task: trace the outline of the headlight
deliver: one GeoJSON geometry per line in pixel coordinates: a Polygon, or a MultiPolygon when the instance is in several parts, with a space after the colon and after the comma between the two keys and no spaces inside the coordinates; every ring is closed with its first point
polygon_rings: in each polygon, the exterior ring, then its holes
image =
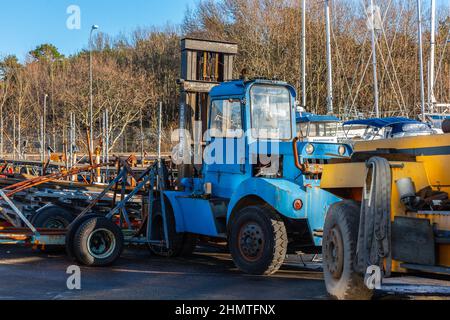
{"type": "Polygon", "coordinates": [[[341,156],[345,155],[346,151],[346,147],[342,145],[340,145],[338,151],[340,156],[341,156]]]}
{"type": "Polygon", "coordinates": [[[308,144],[305,149],[306,152],[311,155],[312,154],[314,153],[314,149],[315,150],[313,145],[312,144],[308,144]]]}

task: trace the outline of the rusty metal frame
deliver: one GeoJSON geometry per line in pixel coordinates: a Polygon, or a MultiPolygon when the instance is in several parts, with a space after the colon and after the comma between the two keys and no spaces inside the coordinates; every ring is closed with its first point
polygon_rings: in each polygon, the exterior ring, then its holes
{"type": "Polygon", "coordinates": [[[17,193],[39,185],[55,180],[59,180],[68,176],[75,175],[79,173],[93,170],[97,168],[105,165],[104,162],[103,164],[93,165],[77,168],[73,168],[65,172],[60,172],[34,178],[22,181],[12,185],[4,187],[2,191],[12,190],[5,194],[10,197],[17,193]]]}
{"type": "Polygon", "coordinates": [[[77,174],[80,172],[89,171],[104,165],[105,164],[99,164],[94,166],[87,166],[79,168],[73,168],[67,171],[50,174],[46,176],[41,176],[23,181],[6,187],[4,189],[0,189],[0,197],[12,210],[14,214],[25,225],[25,229],[5,213],[0,212],[3,216],[15,228],[0,228],[0,244],[9,244],[30,243],[36,245],[57,244],[64,244],[63,240],[65,231],[39,230],[35,227],[12,201],[11,197],[19,192],[24,191],[33,187],[55,180],[61,179],[65,177],[77,174]]]}
{"type": "Polygon", "coordinates": [[[140,191],[146,189],[149,193],[143,196],[149,196],[148,216],[144,218],[144,206],[142,206],[141,213],[142,222],[147,219],[147,229],[145,235],[145,241],[137,237],[143,229],[139,228],[135,234],[131,238],[126,240],[129,243],[142,243],[165,246],[169,250],[168,227],[164,197],[165,184],[163,176],[163,171],[162,160],[157,161],[146,169],[143,173],[138,176],[134,173],[126,161],[120,160],[117,165],[118,173],[115,179],[111,181],[107,187],[91,201],[89,205],[78,215],[68,228],[84,216],[88,214],[91,210],[109,191],[114,190],[113,207],[105,217],[111,220],[115,215],[120,214],[120,226],[123,230],[123,220],[128,230],[132,230],[132,225],[126,207],[127,203],[133,199],[140,191]],[[163,225],[165,231],[164,235],[165,237],[164,241],[152,239],[151,224],[151,214],[154,207],[154,202],[158,200],[154,196],[154,191],[158,191],[160,196],[163,225]],[[127,177],[131,177],[136,182],[136,186],[126,195],[126,181],[127,177]],[[120,201],[116,203],[116,199],[119,192],[121,196],[120,201]]]}

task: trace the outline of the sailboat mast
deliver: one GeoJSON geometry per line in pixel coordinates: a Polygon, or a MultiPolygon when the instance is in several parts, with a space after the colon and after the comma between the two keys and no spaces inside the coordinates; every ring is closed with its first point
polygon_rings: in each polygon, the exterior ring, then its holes
{"type": "Polygon", "coordinates": [[[328,114],[333,114],[333,88],[332,75],[331,42],[331,34],[330,17],[330,13],[329,0],[324,0],[325,6],[326,29],[326,47],[327,69],[327,110],[328,114]]]}
{"type": "Polygon", "coordinates": [[[302,107],[306,110],[307,99],[306,86],[306,0],[302,0],[302,27],[301,44],[302,58],[301,64],[302,94],[302,107]]]}
{"type": "Polygon", "coordinates": [[[371,17],[370,16],[371,22],[371,39],[372,51],[373,73],[373,79],[374,101],[374,105],[376,117],[378,118],[380,117],[379,104],[379,93],[377,75],[377,57],[376,44],[375,21],[375,16],[376,12],[375,8],[373,4],[373,0],[370,0],[370,7],[371,13],[370,11],[371,17]]]}
{"type": "Polygon", "coordinates": [[[436,4],[435,0],[431,0],[431,14],[430,47],[430,54],[429,77],[429,97],[428,101],[431,108],[433,108],[433,105],[435,102],[434,88],[435,84],[435,33],[436,27],[435,29],[436,11],[436,4]]]}
{"type": "Polygon", "coordinates": [[[424,78],[424,73],[423,54],[423,50],[422,29],[422,19],[421,0],[417,0],[417,5],[418,27],[418,31],[419,53],[419,61],[420,77],[421,103],[421,107],[422,121],[426,122],[425,121],[425,99],[424,78]]]}

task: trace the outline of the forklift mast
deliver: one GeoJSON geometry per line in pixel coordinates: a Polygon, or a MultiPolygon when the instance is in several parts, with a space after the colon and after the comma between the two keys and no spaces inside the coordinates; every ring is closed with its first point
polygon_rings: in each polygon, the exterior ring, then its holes
{"type": "MultiPolygon", "coordinates": [[[[180,90],[179,128],[182,130],[188,130],[193,138],[194,123],[201,121],[202,125],[201,131],[202,135],[207,130],[208,108],[209,101],[208,94],[212,88],[223,82],[229,81],[233,79],[233,66],[234,58],[238,51],[238,47],[236,43],[205,40],[190,38],[185,38],[181,40],[181,79],[179,80],[180,90]]],[[[182,178],[192,177],[194,166],[186,164],[178,166],[178,176],[180,182],[182,178]]],[[[204,147],[204,140],[202,144],[204,147]]]]}

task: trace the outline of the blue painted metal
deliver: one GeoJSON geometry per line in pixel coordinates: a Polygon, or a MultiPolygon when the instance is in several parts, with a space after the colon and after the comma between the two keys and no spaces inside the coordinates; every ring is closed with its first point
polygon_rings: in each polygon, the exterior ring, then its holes
{"type": "Polygon", "coordinates": [[[210,203],[207,199],[187,197],[183,197],[177,196],[176,200],[179,204],[182,211],[184,218],[184,228],[185,232],[187,232],[209,236],[216,237],[220,237],[217,229],[216,224],[211,207],[210,203]]]}
{"type": "Polygon", "coordinates": [[[305,160],[308,159],[327,160],[338,157],[339,153],[339,146],[346,146],[346,152],[339,156],[348,157],[353,153],[351,146],[344,144],[322,143],[315,142],[311,143],[299,142],[298,147],[300,155],[300,158],[305,160]],[[307,145],[312,145],[314,148],[314,153],[309,155],[306,151],[307,145]]]}
{"type": "MultiPolygon", "coordinates": [[[[307,194],[307,198],[305,202],[307,214],[307,220],[309,227],[310,231],[314,234],[315,232],[323,230],[326,216],[328,210],[330,206],[334,203],[341,201],[342,199],[320,188],[319,185],[311,185],[308,189],[307,194]]],[[[315,246],[320,246],[322,243],[322,238],[318,236],[314,236],[313,238],[315,246]]]]}
{"type": "Polygon", "coordinates": [[[318,115],[306,112],[297,112],[296,115],[296,121],[297,123],[318,122],[339,122],[340,120],[338,117],[330,115],[318,115]]]}
{"type": "MultiPolygon", "coordinates": [[[[180,201],[177,200],[179,197],[180,199],[185,198],[192,196],[192,188],[186,188],[186,191],[164,191],[164,194],[171,205],[173,210],[175,219],[176,227],[176,231],[180,233],[186,232],[188,231],[186,227],[185,220],[190,218],[190,214],[184,212],[185,208],[182,202],[180,206],[180,201]]],[[[187,180],[193,181],[193,179],[184,179],[187,180]]]]}
{"type": "Polygon", "coordinates": [[[342,125],[346,126],[359,125],[364,125],[370,128],[371,127],[375,128],[380,129],[388,127],[391,128],[391,134],[397,134],[405,132],[404,125],[409,125],[409,124],[425,126],[425,128],[420,130],[430,131],[431,133],[432,129],[431,124],[422,122],[415,120],[407,118],[401,117],[390,117],[386,118],[379,118],[363,119],[347,121],[342,125]]]}
{"type": "Polygon", "coordinates": [[[391,126],[397,124],[414,123],[419,124],[423,123],[416,120],[411,119],[402,117],[390,117],[386,118],[379,118],[361,119],[348,121],[344,122],[344,126],[351,125],[363,125],[381,128],[388,126],[391,126]]]}
{"type": "Polygon", "coordinates": [[[301,199],[304,203],[306,199],[306,188],[292,181],[284,179],[249,178],[240,184],[233,194],[230,201],[227,214],[227,219],[229,219],[235,206],[241,199],[252,196],[255,196],[260,198],[273,207],[280,213],[288,218],[297,219],[306,218],[306,213],[305,208],[299,211],[294,210],[293,204],[296,199],[301,199]]]}
{"type": "Polygon", "coordinates": [[[429,114],[431,115],[427,115],[430,119],[435,120],[443,120],[450,119],[450,115],[433,114],[429,114]]]}
{"type": "Polygon", "coordinates": [[[240,80],[238,80],[234,81],[226,82],[218,86],[212,88],[209,94],[209,95],[212,99],[214,98],[226,96],[226,97],[235,96],[243,96],[245,92],[245,86],[244,81],[240,80]]]}

